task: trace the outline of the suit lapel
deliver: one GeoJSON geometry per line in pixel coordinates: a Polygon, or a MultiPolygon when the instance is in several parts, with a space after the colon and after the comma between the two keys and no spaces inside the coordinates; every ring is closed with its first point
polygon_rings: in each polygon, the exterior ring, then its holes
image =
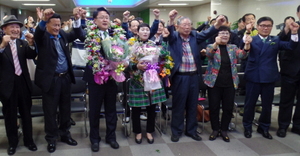
{"type": "Polygon", "coordinates": [[[261,55],[264,44],[259,36],[260,35],[257,35],[253,37],[253,41],[252,41],[255,46],[260,47],[262,48],[258,48],[261,50],[258,52],[256,52],[260,55],[261,55]]]}
{"type": "Polygon", "coordinates": [[[272,41],[271,35],[270,37],[269,35],[268,37],[263,45],[263,47],[260,55],[261,55],[266,51],[267,51],[270,46],[270,44],[272,41]]]}

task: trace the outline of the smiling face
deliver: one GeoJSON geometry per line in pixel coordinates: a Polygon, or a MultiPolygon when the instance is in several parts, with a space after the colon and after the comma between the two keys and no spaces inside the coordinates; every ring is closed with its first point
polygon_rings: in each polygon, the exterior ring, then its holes
{"type": "Polygon", "coordinates": [[[3,30],[6,35],[10,35],[12,40],[16,39],[20,37],[20,25],[18,24],[9,24],[5,26],[4,25],[3,30]]]}
{"type": "Polygon", "coordinates": [[[227,44],[230,38],[230,32],[228,31],[219,31],[218,35],[221,39],[221,44],[227,44]]]}
{"type": "Polygon", "coordinates": [[[178,31],[180,35],[184,37],[188,37],[191,31],[192,25],[191,21],[187,18],[184,18],[179,24],[177,28],[178,28],[178,31]]]}
{"type": "Polygon", "coordinates": [[[264,21],[260,22],[257,26],[258,34],[262,36],[262,37],[266,37],[269,36],[269,35],[271,32],[273,25],[271,21],[264,21]]]}
{"type": "Polygon", "coordinates": [[[162,33],[164,29],[164,27],[162,23],[159,23],[159,26],[156,34],[158,34],[158,35],[162,34],[162,33]]]}
{"type": "Polygon", "coordinates": [[[110,24],[110,18],[109,14],[105,11],[99,11],[97,16],[94,20],[94,21],[100,30],[105,31],[109,28],[110,24]]]}
{"type": "Polygon", "coordinates": [[[136,20],[134,20],[130,22],[130,25],[129,30],[135,35],[137,35],[138,31],[138,27],[140,23],[136,20]]]}
{"type": "Polygon", "coordinates": [[[58,18],[51,18],[46,25],[46,28],[49,33],[55,37],[58,35],[61,28],[61,20],[58,18]]]}
{"type": "Polygon", "coordinates": [[[150,35],[150,28],[148,27],[140,27],[137,34],[139,37],[141,41],[147,41],[150,35]]]}

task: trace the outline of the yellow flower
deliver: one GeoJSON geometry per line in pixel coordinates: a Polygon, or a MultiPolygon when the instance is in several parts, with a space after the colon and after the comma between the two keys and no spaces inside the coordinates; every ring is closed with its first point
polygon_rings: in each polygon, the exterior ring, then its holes
{"type": "Polygon", "coordinates": [[[93,66],[95,68],[99,67],[97,66],[99,65],[95,63],[93,66]]]}
{"type": "Polygon", "coordinates": [[[96,41],[99,42],[101,41],[100,38],[96,38],[96,41]]]}
{"type": "Polygon", "coordinates": [[[173,58],[170,56],[168,56],[168,59],[171,61],[173,61],[173,58]]]}
{"type": "Polygon", "coordinates": [[[169,75],[170,75],[171,71],[170,73],[170,69],[166,69],[166,74],[169,75]]]}
{"type": "Polygon", "coordinates": [[[172,61],[170,64],[171,69],[172,68],[174,67],[174,63],[172,61]]]}

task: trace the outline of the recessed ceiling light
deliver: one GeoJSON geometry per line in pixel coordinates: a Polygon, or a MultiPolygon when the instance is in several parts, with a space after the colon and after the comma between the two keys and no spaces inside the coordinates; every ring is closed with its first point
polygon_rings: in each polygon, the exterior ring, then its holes
{"type": "Polygon", "coordinates": [[[21,5],[30,6],[54,6],[57,4],[44,4],[38,3],[40,4],[32,3],[24,3],[21,5]]]}
{"type": "Polygon", "coordinates": [[[184,5],[189,5],[186,3],[160,3],[157,5],[164,6],[162,5],[166,5],[173,6],[171,5],[175,6],[184,5]]]}

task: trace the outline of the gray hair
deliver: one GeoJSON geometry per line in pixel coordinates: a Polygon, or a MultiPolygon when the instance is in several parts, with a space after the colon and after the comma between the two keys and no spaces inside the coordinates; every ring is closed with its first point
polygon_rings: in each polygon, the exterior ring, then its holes
{"type": "Polygon", "coordinates": [[[180,25],[181,23],[181,21],[185,20],[183,19],[188,19],[191,23],[192,26],[192,22],[190,18],[186,17],[181,17],[177,19],[177,25],[180,25]]]}

